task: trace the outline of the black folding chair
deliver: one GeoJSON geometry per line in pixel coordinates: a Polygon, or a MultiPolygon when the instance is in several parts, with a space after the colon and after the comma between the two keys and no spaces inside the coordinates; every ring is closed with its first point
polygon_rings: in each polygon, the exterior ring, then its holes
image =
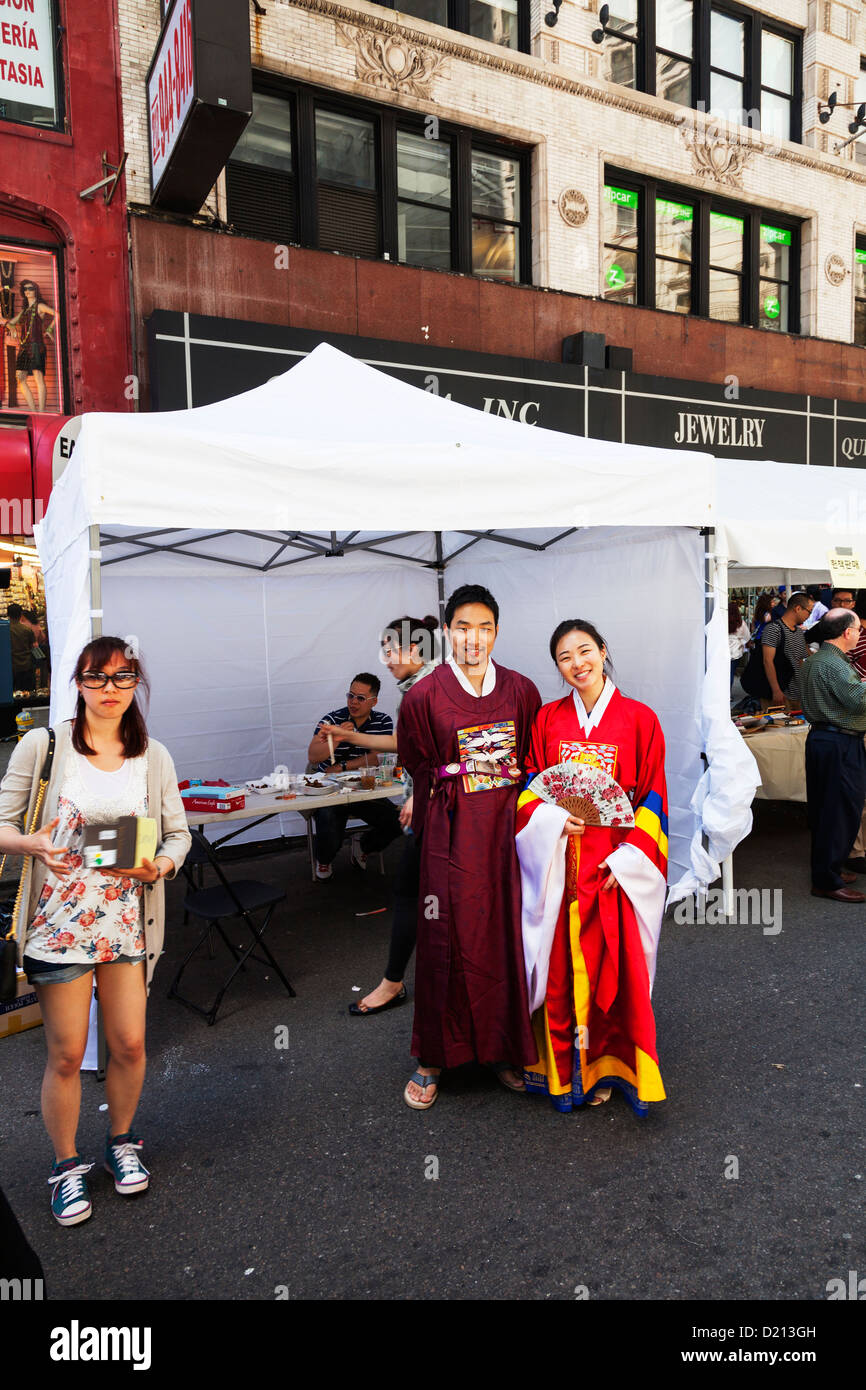
{"type": "Polygon", "coordinates": [[[204,922],[201,933],[181,964],[168,992],[168,997],[176,998],[206,1018],[211,1026],[214,1022],[223,998],[235,977],[250,958],[273,968],[291,998],[296,993],[263,939],[276,905],[286,899],[286,891],[258,880],[228,880],[211,845],[202,833],[190,827],[192,846],[184,867],[189,866],[188,880],[194,886],[193,866],[211,866],[220,882],[212,887],[196,887],[184,901],[184,912],[204,922]],[[204,1008],[180,993],[178,987],[186,967],[206,939],[212,943],[214,931],[220,936],[236,963],[209,1008],[204,1008]],[[222,920],[242,919],[251,935],[250,944],[243,950],[233,944],[222,925],[222,920]],[[264,919],[257,925],[252,914],[265,909],[264,919]],[[266,959],[254,954],[259,946],[266,959]]]}

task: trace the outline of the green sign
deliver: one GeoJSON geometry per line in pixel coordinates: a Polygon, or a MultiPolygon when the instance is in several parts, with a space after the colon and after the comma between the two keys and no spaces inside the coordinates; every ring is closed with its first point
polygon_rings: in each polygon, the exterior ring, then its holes
{"type": "Polygon", "coordinates": [[[744,220],[731,216],[710,212],[710,220],[713,227],[720,230],[730,230],[742,236],[744,227],[744,220]]]}
{"type": "Polygon", "coordinates": [[[791,231],[767,225],[762,224],[760,228],[761,238],[765,243],[777,243],[790,246],[792,242],[792,236],[791,231]]]}
{"type": "Polygon", "coordinates": [[[606,282],[609,287],[615,289],[622,288],[626,282],[626,276],[622,267],[617,263],[613,263],[609,268],[606,274],[606,282]]]}
{"type": "Polygon", "coordinates": [[[855,252],[855,259],[858,264],[866,264],[866,250],[857,249],[855,252]]]}
{"type": "Polygon", "coordinates": [[[693,220],[694,211],[692,206],[665,200],[658,198],[656,202],[657,213],[663,216],[672,218],[676,220],[693,220]]]}
{"type": "Polygon", "coordinates": [[[607,201],[637,210],[638,206],[638,193],[613,186],[605,185],[605,197],[607,201]]]}
{"type": "Polygon", "coordinates": [[[766,316],[770,318],[775,319],[779,317],[781,310],[781,306],[779,298],[774,296],[768,296],[763,303],[763,309],[766,316]]]}

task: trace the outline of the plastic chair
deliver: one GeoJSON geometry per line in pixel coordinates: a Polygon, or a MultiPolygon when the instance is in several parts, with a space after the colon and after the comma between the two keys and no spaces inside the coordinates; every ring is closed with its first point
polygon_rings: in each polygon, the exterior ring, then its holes
{"type": "MultiPolygon", "coordinates": [[[[295,991],[263,939],[276,905],[286,899],[286,891],[259,880],[228,880],[211,845],[200,831],[190,827],[192,846],[186,862],[190,867],[210,865],[220,882],[212,887],[197,887],[184,900],[184,912],[204,922],[198,938],[182,962],[168,992],[168,997],[176,998],[207,1019],[212,1026],[224,996],[238,972],[243,969],[247,960],[251,958],[274,969],[290,997],[295,997],[295,991]],[[206,938],[212,943],[214,931],[220,936],[236,963],[209,1007],[205,1008],[180,993],[178,986],[189,963],[206,938]],[[221,922],[242,919],[251,936],[250,944],[242,950],[232,943],[221,922]],[[257,924],[252,914],[265,910],[264,920],[257,924]],[[253,954],[259,946],[266,959],[253,954]]],[[[195,882],[191,871],[187,880],[195,882]]]]}

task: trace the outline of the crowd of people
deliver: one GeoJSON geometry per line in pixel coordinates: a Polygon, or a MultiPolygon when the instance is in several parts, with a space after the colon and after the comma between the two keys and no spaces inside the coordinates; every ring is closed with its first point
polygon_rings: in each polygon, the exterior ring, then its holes
{"type": "Polygon", "coordinates": [[[858,875],[866,875],[866,592],[848,588],[822,589],[815,585],[788,598],[763,594],[756,601],[751,631],[736,601],[729,604],[729,637],[732,688],[745,654],[750,653],[739,678],[747,696],[744,706],[801,711],[809,726],[805,749],[806,799],[812,845],[811,860],[812,895],[843,903],[863,904],[866,897],[856,886],[858,875]]]}

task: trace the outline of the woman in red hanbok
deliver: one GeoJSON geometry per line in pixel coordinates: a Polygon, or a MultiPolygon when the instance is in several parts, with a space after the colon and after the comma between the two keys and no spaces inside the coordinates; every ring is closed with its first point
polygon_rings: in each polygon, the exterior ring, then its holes
{"type": "Polygon", "coordinates": [[[605,671],[608,649],[593,624],[579,619],[560,623],[550,642],[551,655],[572,690],[564,698],[541,707],[533,726],[529,766],[531,776],[560,762],[578,761],[602,768],[623,788],[633,806],[635,825],[631,828],[589,825],[526,789],[519,797],[516,826],[523,895],[522,918],[525,966],[539,1060],[524,1073],[528,1090],[547,1094],[560,1111],[604,1102],[618,1086],[637,1114],[646,1114],[649,1102],[664,1100],[650,998],[666,888],[667,850],[667,798],[664,771],[664,740],[657,717],[648,707],[622,695],[605,671]]]}

